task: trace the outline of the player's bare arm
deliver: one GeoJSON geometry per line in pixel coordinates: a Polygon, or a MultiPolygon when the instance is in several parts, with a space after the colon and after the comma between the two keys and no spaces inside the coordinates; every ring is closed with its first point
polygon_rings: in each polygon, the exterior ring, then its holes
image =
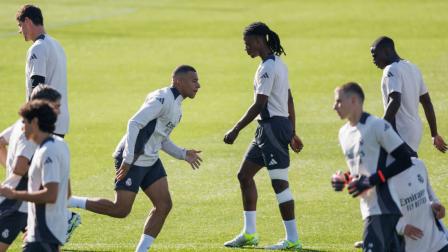
{"type": "Polygon", "coordinates": [[[1,186],[0,189],[0,194],[10,199],[15,199],[41,204],[49,203],[53,204],[57,201],[58,187],[59,183],[51,182],[43,185],[43,189],[35,192],[22,191],[18,191],[10,188],[1,186]]]}
{"type": "Polygon", "coordinates": [[[292,150],[297,153],[301,151],[303,147],[303,143],[302,141],[296,133],[295,120],[295,111],[293,98],[291,92],[290,88],[288,91],[288,109],[289,117],[288,117],[291,122],[293,129],[293,136],[291,140],[290,145],[292,150]]]}
{"type": "Polygon", "coordinates": [[[401,101],[401,93],[397,92],[392,92],[388,97],[388,104],[384,115],[384,119],[390,123],[393,124],[395,123],[393,121],[400,107],[401,101]]]}
{"type": "Polygon", "coordinates": [[[268,96],[260,94],[257,94],[256,99],[256,100],[249,108],[245,114],[235,126],[225,134],[224,138],[224,142],[227,144],[233,144],[233,143],[236,139],[240,131],[244,128],[251,122],[255,119],[257,115],[259,115],[263,108],[265,107],[268,100],[268,96]]]}
{"type": "Polygon", "coordinates": [[[431,134],[433,140],[433,144],[437,149],[443,153],[447,151],[448,147],[444,140],[438,133],[437,129],[437,125],[435,113],[431,99],[429,93],[426,93],[420,96],[420,103],[422,104],[425,114],[427,120],[430,128],[431,134]]]}

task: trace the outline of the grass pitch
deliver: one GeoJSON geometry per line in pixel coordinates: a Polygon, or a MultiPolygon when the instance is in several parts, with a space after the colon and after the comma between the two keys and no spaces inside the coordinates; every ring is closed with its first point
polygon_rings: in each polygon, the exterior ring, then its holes
{"type": "MultiPolygon", "coordinates": [[[[113,198],[114,173],[111,154],[125,130],[127,121],[140,106],[148,92],[169,84],[171,70],[181,63],[191,64],[197,68],[202,86],[195,100],[184,101],[182,122],[171,136],[181,146],[202,150],[204,162],[200,170],[194,171],[184,162],[175,160],[163,154],[162,159],[167,171],[174,207],[153,247],[153,251],[239,251],[222,248],[222,244],[242,229],[242,208],[236,172],[255,128],[254,123],[242,131],[234,146],[225,146],[222,141],[223,135],[240,118],[252,101],[252,80],[259,60],[250,59],[243,50],[242,31],[247,24],[259,20],[264,21],[279,34],[287,55],[284,59],[288,66],[297,115],[297,130],[306,146],[300,155],[292,155],[290,182],[296,201],[296,211],[300,236],[306,251],[355,251],[351,244],[361,238],[362,225],[358,203],[345,193],[336,194],[331,190],[329,179],[333,171],[346,168],[337,139],[338,128],[343,124],[332,110],[334,87],[351,80],[362,83],[367,96],[365,110],[381,116],[380,81],[381,71],[372,64],[369,50],[372,41],[382,34],[394,38],[400,56],[409,59],[421,68],[435,106],[440,134],[448,138],[448,96],[446,87],[448,63],[447,1],[263,1],[259,0],[237,1],[171,1],[167,0],[153,1],[68,1],[37,1],[43,11],[47,32],[62,43],[68,57],[69,104],[71,115],[70,132],[67,137],[72,156],[72,186],[75,195],[113,198]]],[[[0,6],[0,129],[5,128],[17,119],[17,110],[24,101],[24,67],[26,51],[29,46],[16,32],[15,14],[22,1],[1,1],[0,6]]],[[[125,219],[115,219],[78,210],[84,221],[64,251],[133,251],[143,230],[143,223],[152,204],[143,195],[138,196],[131,214],[125,219]]],[[[285,235],[275,198],[266,172],[262,171],[256,178],[259,194],[257,223],[262,245],[275,243],[285,235]]],[[[446,183],[448,167],[447,156],[439,153],[431,146],[429,131],[425,120],[425,132],[419,153],[429,168],[433,186],[442,202],[448,203],[446,183]]],[[[17,240],[10,251],[20,251],[21,241],[17,240]]]]}

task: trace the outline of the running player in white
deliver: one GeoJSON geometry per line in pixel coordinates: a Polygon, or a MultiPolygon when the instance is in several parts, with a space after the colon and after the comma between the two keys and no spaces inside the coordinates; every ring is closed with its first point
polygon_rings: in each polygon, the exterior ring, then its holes
{"type": "Polygon", "coordinates": [[[441,205],[434,192],[430,184],[426,168],[423,162],[416,158],[412,158],[413,166],[390,179],[390,185],[396,190],[399,197],[400,208],[403,215],[400,219],[396,227],[397,233],[404,236],[404,247],[406,252],[448,252],[448,240],[446,239],[444,231],[438,219],[444,218],[445,212],[445,208],[441,205]]]}
{"type": "Polygon", "coordinates": [[[66,233],[68,225],[66,220],[67,206],[67,197],[69,189],[69,175],[70,157],[68,147],[62,138],[52,135],[57,117],[56,113],[48,103],[38,100],[33,100],[24,105],[20,110],[20,114],[23,119],[25,136],[38,146],[31,163],[28,173],[28,191],[18,190],[12,189],[6,186],[0,186],[0,194],[9,199],[14,199],[28,202],[27,234],[23,250],[26,252],[41,251],[56,252],[60,246],[66,241],[66,233]]]}
{"type": "Polygon", "coordinates": [[[295,152],[299,152],[304,146],[295,132],[295,113],[293,100],[288,79],[288,69],[279,56],[284,53],[278,35],[265,24],[260,22],[255,22],[246,27],[244,34],[245,49],[251,58],[260,57],[262,61],[259,66],[255,75],[254,86],[254,102],[243,117],[239,120],[233,128],[226,133],[223,141],[227,144],[233,144],[240,131],[257,118],[259,125],[257,129],[255,138],[250,145],[238,174],[242,195],[244,213],[244,227],[241,233],[231,240],[223,244],[227,247],[257,246],[259,239],[256,230],[256,215],[257,193],[254,177],[262,167],[267,167],[277,199],[285,228],[287,237],[279,243],[265,248],[279,250],[283,249],[296,250],[301,248],[295,217],[293,196],[289,188],[288,175],[288,170],[290,163],[288,143],[295,152]]]}
{"type": "Polygon", "coordinates": [[[25,5],[20,8],[16,14],[16,19],[19,29],[19,33],[21,33],[26,41],[33,41],[32,46],[28,49],[26,61],[25,75],[26,79],[26,99],[28,102],[33,89],[40,84],[46,84],[56,89],[62,95],[61,104],[61,112],[57,119],[55,132],[53,133],[62,137],[68,132],[69,124],[69,116],[67,94],[67,79],[66,58],[64,50],[59,43],[45,32],[43,18],[41,11],[38,7],[31,5],[25,5]]]}
{"type": "Polygon", "coordinates": [[[140,186],[153,205],[145,224],[144,231],[135,251],[140,252],[147,252],[161,230],[166,218],[172,207],[171,197],[168,188],[167,175],[159,156],[159,149],[178,159],[184,160],[190,164],[193,169],[198,169],[202,160],[197,153],[201,151],[183,149],[177,146],[170,140],[169,136],[173,129],[179,124],[182,115],[181,106],[182,101],[187,98],[194,98],[200,87],[197,71],[193,67],[186,65],[181,65],[174,70],[172,77],[172,85],[150,93],[137,113],[129,120],[127,131],[117,147],[114,154],[116,171],[115,192],[115,201],[105,199],[77,197],[73,196],[70,203],[71,207],[83,208],[93,212],[117,218],[124,218],[129,214],[140,186]]]}
{"type": "Polygon", "coordinates": [[[341,191],[347,182],[349,191],[353,197],[361,196],[360,205],[362,217],[365,223],[363,238],[363,251],[400,251],[398,237],[395,228],[400,216],[399,202],[397,192],[390,185],[388,179],[412,166],[409,149],[392,128],[390,124],[384,120],[375,117],[363,112],[364,93],[358,84],[351,82],[335,89],[335,101],[334,108],[340,117],[349,121],[339,130],[339,140],[351,175],[345,177],[335,174],[332,178],[332,186],[337,191],[341,191]],[[386,166],[387,153],[396,159],[393,163],[386,166]]]}
{"type": "Polygon", "coordinates": [[[383,103],[385,112],[384,119],[390,122],[403,140],[412,148],[416,156],[422,136],[422,123],[418,111],[419,102],[422,104],[430,129],[433,141],[433,145],[440,151],[444,153],[447,149],[447,145],[443,139],[438,133],[435,113],[428,90],[425,84],[421,73],[417,66],[406,60],[400,58],[396,52],[393,40],[391,38],[383,36],[374,41],[371,48],[371,53],[374,63],[378,68],[383,69],[383,74],[381,84],[383,103]]]}

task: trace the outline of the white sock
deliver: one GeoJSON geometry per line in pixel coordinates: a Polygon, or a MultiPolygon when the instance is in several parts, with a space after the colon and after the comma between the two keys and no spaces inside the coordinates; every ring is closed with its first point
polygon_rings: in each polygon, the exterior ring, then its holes
{"type": "Polygon", "coordinates": [[[71,208],[80,208],[85,209],[86,207],[86,205],[87,197],[85,197],[71,196],[68,203],[68,207],[71,208]]]}
{"type": "Polygon", "coordinates": [[[143,234],[142,234],[141,238],[136,248],[135,252],[147,252],[155,239],[155,238],[149,235],[143,234]]]}
{"type": "Polygon", "coordinates": [[[256,232],[256,211],[244,211],[244,232],[247,234],[252,234],[256,232]]]}
{"type": "Polygon", "coordinates": [[[283,221],[286,233],[286,239],[289,241],[293,242],[297,242],[299,238],[298,235],[296,224],[296,220],[295,219],[291,219],[293,220],[283,221]]]}

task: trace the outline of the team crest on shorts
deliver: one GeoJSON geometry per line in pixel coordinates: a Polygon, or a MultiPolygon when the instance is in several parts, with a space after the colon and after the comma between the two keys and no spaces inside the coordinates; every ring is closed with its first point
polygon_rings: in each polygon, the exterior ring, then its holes
{"type": "Polygon", "coordinates": [[[125,181],[125,183],[127,186],[131,186],[132,184],[132,180],[133,179],[129,178],[125,181]]]}
{"type": "Polygon", "coordinates": [[[4,238],[8,238],[9,236],[9,229],[5,229],[2,233],[2,237],[4,238]]]}

